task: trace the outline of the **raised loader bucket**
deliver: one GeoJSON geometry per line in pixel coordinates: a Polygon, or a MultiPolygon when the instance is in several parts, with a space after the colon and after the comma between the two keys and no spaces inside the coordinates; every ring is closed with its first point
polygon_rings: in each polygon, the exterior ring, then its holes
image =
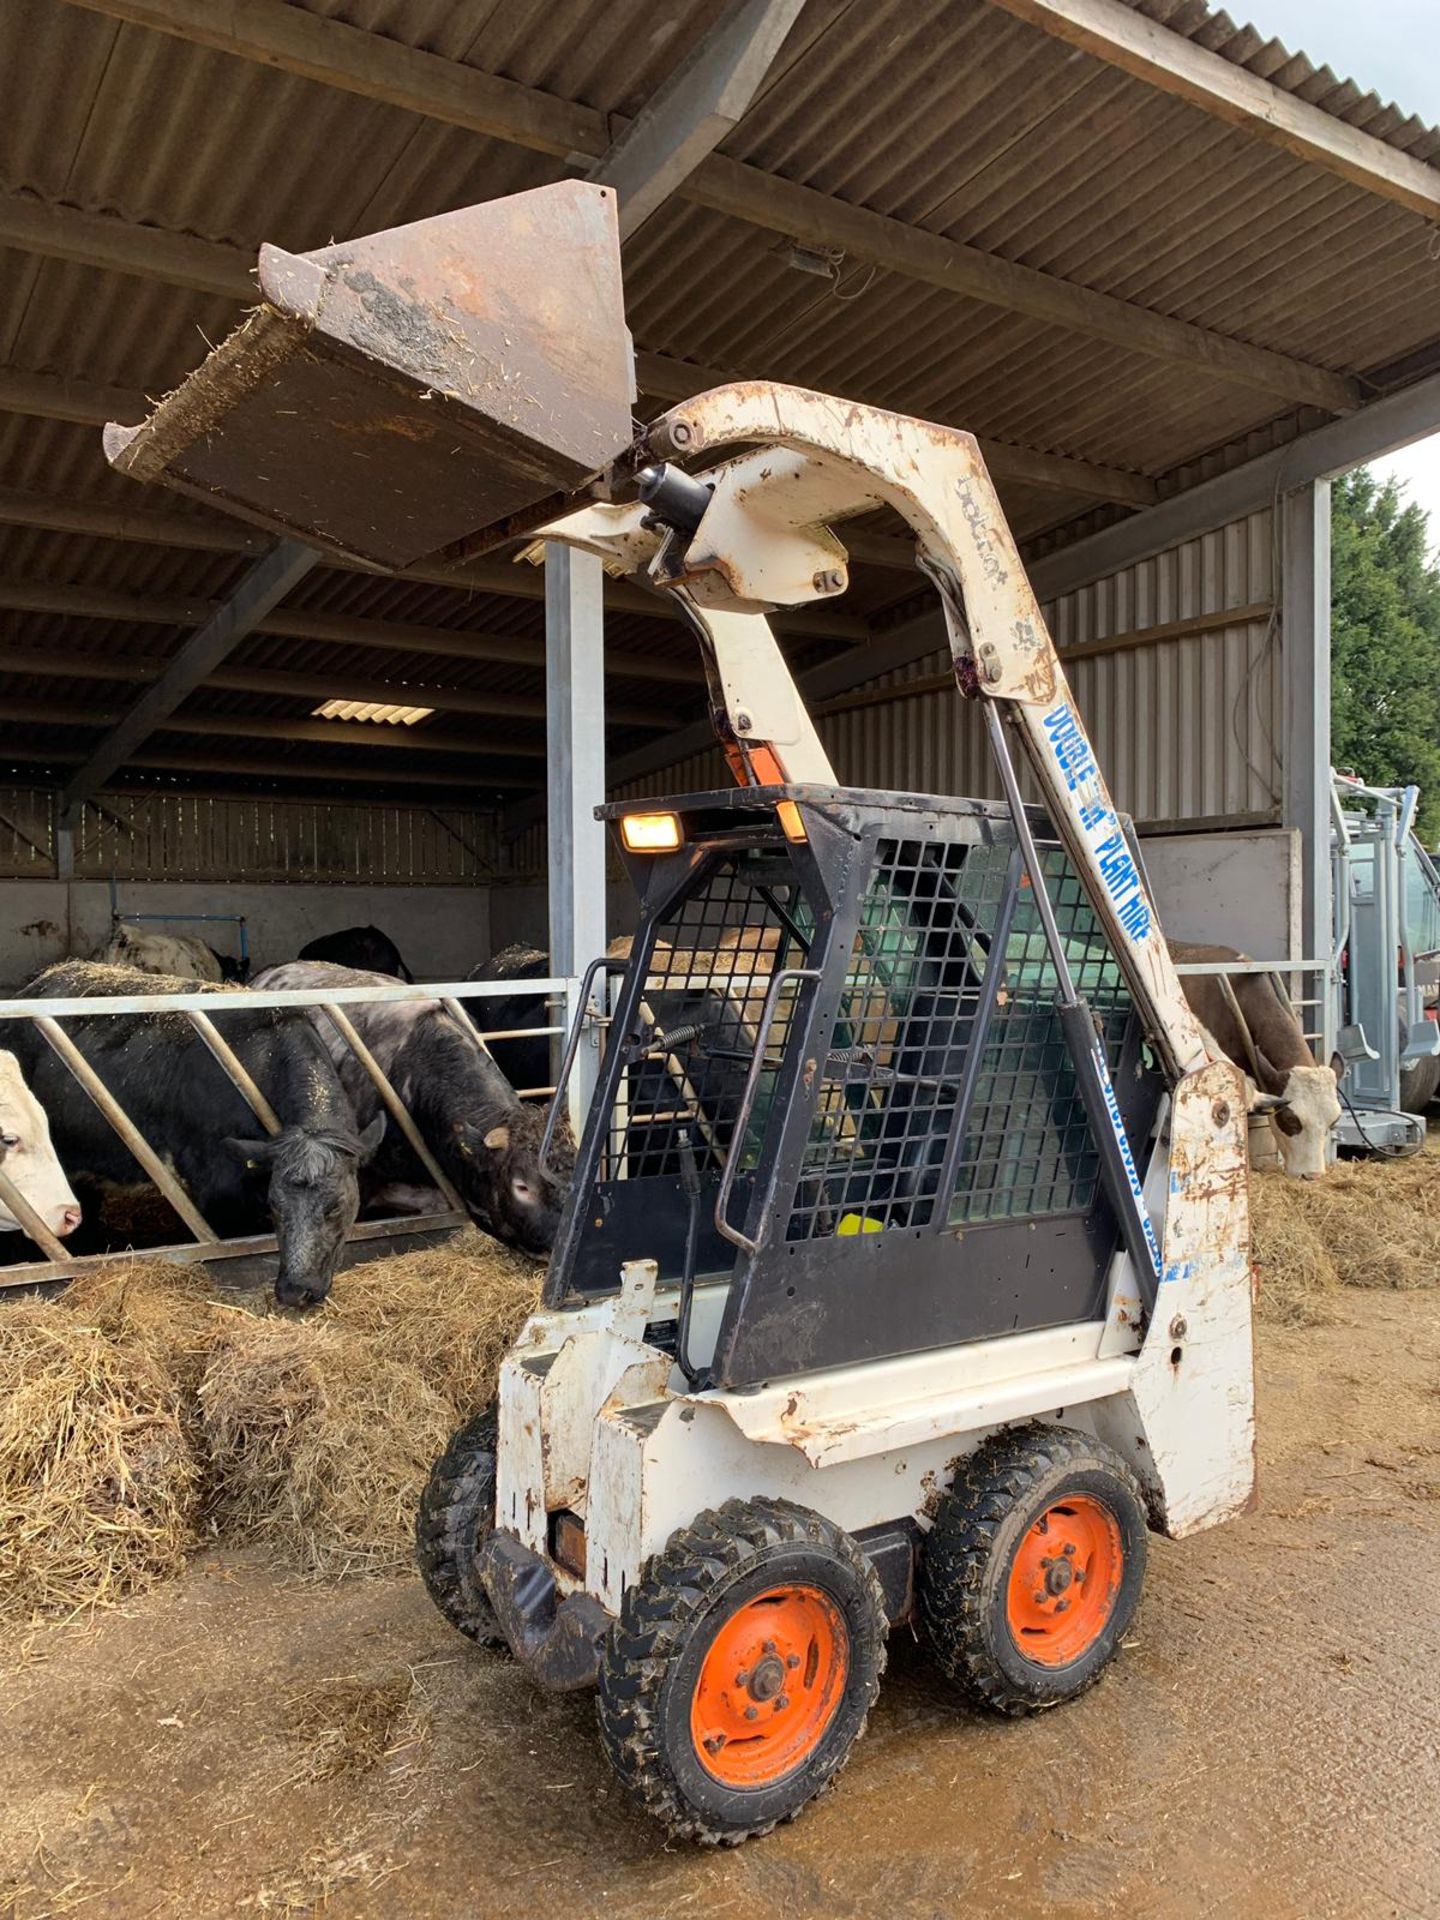
{"type": "Polygon", "coordinates": [[[139,427],[107,426],[105,452],[116,470],[174,487],[304,542],[388,568],[403,567],[557,491],[571,490],[620,454],[632,439],[633,355],[624,317],[615,193],[607,188],[569,181],[298,255],[265,245],[258,262],[260,305],[139,427]]]}

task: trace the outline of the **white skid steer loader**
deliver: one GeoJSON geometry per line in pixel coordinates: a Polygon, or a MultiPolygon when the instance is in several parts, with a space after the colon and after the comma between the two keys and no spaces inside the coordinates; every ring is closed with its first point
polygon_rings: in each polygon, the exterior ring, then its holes
{"type": "MultiPolygon", "coordinates": [[[[417,1523],[420,1568],[441,1610],[476,1642],[509,1648],[546,1688],[598,1687],[600,1739],[625,1785],[674,1835],[732,1844],[793,1816],[835,1778],[865,1726],[895,1625],[920,1630],[941,1670],[983,1706],[1014,1715],[1074,1697],[1112,1661],[1139,1602],[1149,1527],[1180,1537],[1245,1509],[1254,1481],[1246,1117],[1241,1074],[1208,1054],[1170,961],[1132,831],[1115,810],[973,437],[803,389],[748,382],[698,395],[632,438],[610,348],[624,338],[611,195],[573,183],[301,258],[262,257],[264,366],[231,341],[112,455],[131,470],[222,491],[235,510],[391,566],[454,539],[467,507],[415,461],[421,420],[438,461],[498,451],[470,525],[575,481],[576,446],[556,447],[557,392],[578,380],[597,482],[543,528],[674,599],[696,632],[733,789],[605,808],[640,899],[628,960],[594,962],[585,996],[618,971],[609,1036],[543,1298],[502,1365],[496,1401],[457,1433],[431,1476],[417,1523]],[[999,802],[839,786],[765,617],[844,591],[847,555],[834,527],[882,504],[901,514],[946,613],[959,697],[980,703],[1005,798],[999,802]],[[545,303],[549,339],[495,340],[477,363],[473,329],[507,308],[484,286],[489,238],[508,219],[536,238],[526,269],[574,288],[601,345],[584,376],[545,303]],[[290,475],[282,510],[263,483],[298,377],[331,382],[323,403],[367,424],[366,467],[290,475]],[[403,512],[360,498],[390,422],[407,465],[403,512]],[[456,285],[439,265],[469,248],[475,259],[456,285]],[[527,356],[525,380],[505,381],[505,352],[527,356]]],[[[494,247],[502,294],[526,248],[494,247]]]]}

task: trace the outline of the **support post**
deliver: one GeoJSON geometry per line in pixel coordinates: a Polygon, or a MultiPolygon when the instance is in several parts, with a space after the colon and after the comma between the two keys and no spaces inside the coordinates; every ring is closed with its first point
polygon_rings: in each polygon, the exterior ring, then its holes
{"type": "Polygon", "coordinates": [[[58,794],[53,804],[52,836],[56,880],[67,883],[75,879],[75,817],[67,814],[64,810],[58,794]]]}
{"type": "MultiPolygon", "coordinates": [[[[1282,663],[1285,719],[1283,805],[1284,824],[1300,831],[1302,872],[1301,941],[1304,955],[1329,955],[1333,942],[1332,920],[1330,726],[1330,482],[1323,478],[1284,494],[1279,502],[1281,543],[1282,663]]],[[[1303,1010],[1306,1029],[1320,1034],[1316,1057],[1328,1062],[1334,1049],[1334,1021],[1328,977],[1304,975],[1304,997],[1321,1004],[1303,1010]]]]}
{"type": "MultiPolygon", "coordinates": [[[[606,836],[593,811],[605,798],[603,606],[603,568],[597,556],[551,541],[546,550],[547,817],[551,974],[574,979],[606,946],[606,836]]],[[[579,1051],[568,1094],[571,1119],[578,1135],[598,1071],[600,1029],[593,1025],[579,1051]]],[[[551,1043],[556,1072],[563,1043],[551,1043]]]]}

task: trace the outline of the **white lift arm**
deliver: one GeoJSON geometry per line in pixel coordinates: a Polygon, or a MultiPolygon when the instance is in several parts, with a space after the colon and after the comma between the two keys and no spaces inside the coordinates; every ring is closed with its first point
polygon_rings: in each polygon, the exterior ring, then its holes
{"type": "Polygon", "coordinates": [[[665,503],[585,508],[541,531],[600,553],[614,569],[635,574],[679,600],[700,635],[722,740],[741,780],[833,783],[835,776],[765,619],[767,610],[833,598],[847,585],[846,552],[830,527],[885,503],[900,513],[916,535],[917,563],[940,591],[960,691],[986,701],[991,736],[1028,862],[1035,861],[1002,720],[1017,733],[1051,816],[1123,966],[1142,1017],[1173,1081],[1206,1063],[1204,1044],[982,457],[970,434],[809,391],[766,383],[738,383],[698,395],[660,417],[649,429],[648,450],[659,460],[694,461],[736,445],[754,448],[669,485],[692,499],[691,527],[668,530],[654,519],[665,503]]]}

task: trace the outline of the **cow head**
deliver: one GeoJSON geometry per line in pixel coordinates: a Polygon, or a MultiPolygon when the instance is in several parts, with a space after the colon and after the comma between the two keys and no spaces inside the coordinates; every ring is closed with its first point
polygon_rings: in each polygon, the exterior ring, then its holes
{"type": "Polygon", "coordinates": [[[1275,1095],[1261,1094],[1254,1100],[1252,1110],[1269,1113],[1287,1176],[1318,1179],[1325,1173],[1329,1137],[1341,1116],[1337,1074],[1333,1067],[1299,1066],[1288,1069],[1282,1091],[1275,1095]]]}
{"type": "Polygon", "coordinates": [[[385,1117],[380,1115],[358,1136],[333,1126],[299,1126],[286,1128],[274,1139],[228,1139],[225,1146],[242,1161],[247,1176],[267,1182],[267,1202],[278,1244],[278,1264],[275,1291],[279,1305],[303,1307],[318,1305],[330,1291],[345,1238],[359,1211],[359,1169],[374,1155],[385,1130],[385,1117]]]}
{"type": "Polygon", "coordinates": [[[560,1117],[546,1170],[541,1172],[540,1155],[547,1110],[519,1102],[500,1118],[481,1121],[460,1120],[455,1123],[455,1142],[459,1157],[456,1184],[470,1214],[479,1226],[507,1245],[534,1256],[547,1255],[553,1245],[574,1164],[574,1142],[567,1119],[560,1117]]]}
{"type": "MultiPolygon", "coordinates": [[[[46,1112],[26,1085],[14,1054],[0,1051],[0,1167],[22,1196],[57,1237],[69,1236],[80,1223],[83,1214],[53,1148],[46,1112]]],[[[0,1200],[0,1232],[19,1230],[20,1224],[0,1200]]]]}

